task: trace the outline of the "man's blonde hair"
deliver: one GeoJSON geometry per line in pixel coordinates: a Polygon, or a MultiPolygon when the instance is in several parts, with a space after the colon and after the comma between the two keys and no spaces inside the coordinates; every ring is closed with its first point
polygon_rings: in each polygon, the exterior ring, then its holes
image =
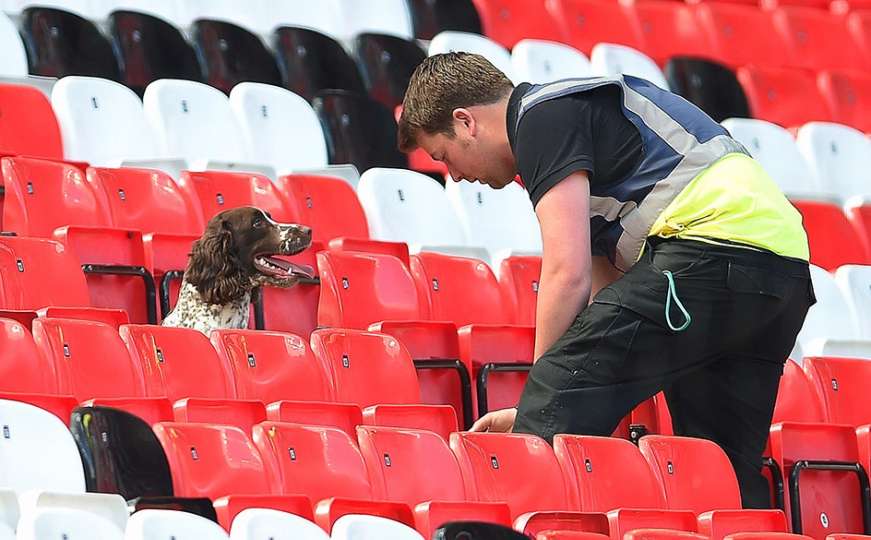
{"type": "Polygon", "coordinates": [[[495,103],[511,92],[514,88],[507,76],[481,55],[462,52],[451,52],[427,57],[414,71],[404,98],[402,112],[398,125],[398,143],[400,151],[409,152],[418,146],[417,136],[422,131],[427,134],[443,133],[453,135],[452,117],[454,109],[495,103]]]}

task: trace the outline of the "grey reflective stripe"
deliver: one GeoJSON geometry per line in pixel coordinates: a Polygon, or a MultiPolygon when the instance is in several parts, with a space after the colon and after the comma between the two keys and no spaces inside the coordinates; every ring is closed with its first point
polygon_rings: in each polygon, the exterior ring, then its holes
{"type": "Polygon", "coordinates": [[[590,206],[591,217],[600,216],[611,222],[618,221],[623,230],[616,245],[615,264],[620,270],[628,270],[639,257],[646,238],[656,220],[681,191],[703,170],[728,153],[746,151],[738,142],[725,135],[717,136],[702,144],[678,122],[652,101],[627,85],[622,76],[584,79],[570,79],[543,86],[522,98],[517,117],[518,126],[524,112],[537,103],[581,90],[587,90],[610,84],[618,85],[623,89],[624,107],[638,116],[650,130],[682,157],[666,177],[661,178],[638,205],[633,201],[621,201],[613,197],[591,197],[590,206]]]}

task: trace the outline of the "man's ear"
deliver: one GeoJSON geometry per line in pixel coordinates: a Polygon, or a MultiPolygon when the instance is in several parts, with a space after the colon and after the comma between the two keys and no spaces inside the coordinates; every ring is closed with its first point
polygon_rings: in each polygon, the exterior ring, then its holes
{"type": "Polygon", "coordinates": [[[477,126],[476,120],[471,111],[465,108],[457,108],[453,110],[453,116],[455,127],[460,127],[473,136],[476,134],[477,126]]]}

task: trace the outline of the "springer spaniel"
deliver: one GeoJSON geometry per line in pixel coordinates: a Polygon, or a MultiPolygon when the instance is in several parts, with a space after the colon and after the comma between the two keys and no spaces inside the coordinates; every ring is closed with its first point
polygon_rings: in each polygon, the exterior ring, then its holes
{"type": "Polygon", "coordinates": [[[163,326],[192,328],[207,334],[213,329],[248,328],[251,290],[262,285],[292,287],[302,278],[313,278],[313,269],[273,257],[275,255],[293,255],[306,249],[311,243],[311,229],[302,225],[277,223],[264,211],[251,207],[240,207],[219,213],[210,220],[202,237],[194,243],[176,306],[163,322],[163,326]]]}

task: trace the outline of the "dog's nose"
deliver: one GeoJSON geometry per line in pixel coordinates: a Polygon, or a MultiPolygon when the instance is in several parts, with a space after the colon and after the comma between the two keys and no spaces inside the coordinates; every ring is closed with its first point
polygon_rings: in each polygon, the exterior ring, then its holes
{"type": "Polygon", "coordinates": [[[312,228],[305,226],[300,226],[300,238],[306,242],[310,242],[312,238],[312,228]]]}

